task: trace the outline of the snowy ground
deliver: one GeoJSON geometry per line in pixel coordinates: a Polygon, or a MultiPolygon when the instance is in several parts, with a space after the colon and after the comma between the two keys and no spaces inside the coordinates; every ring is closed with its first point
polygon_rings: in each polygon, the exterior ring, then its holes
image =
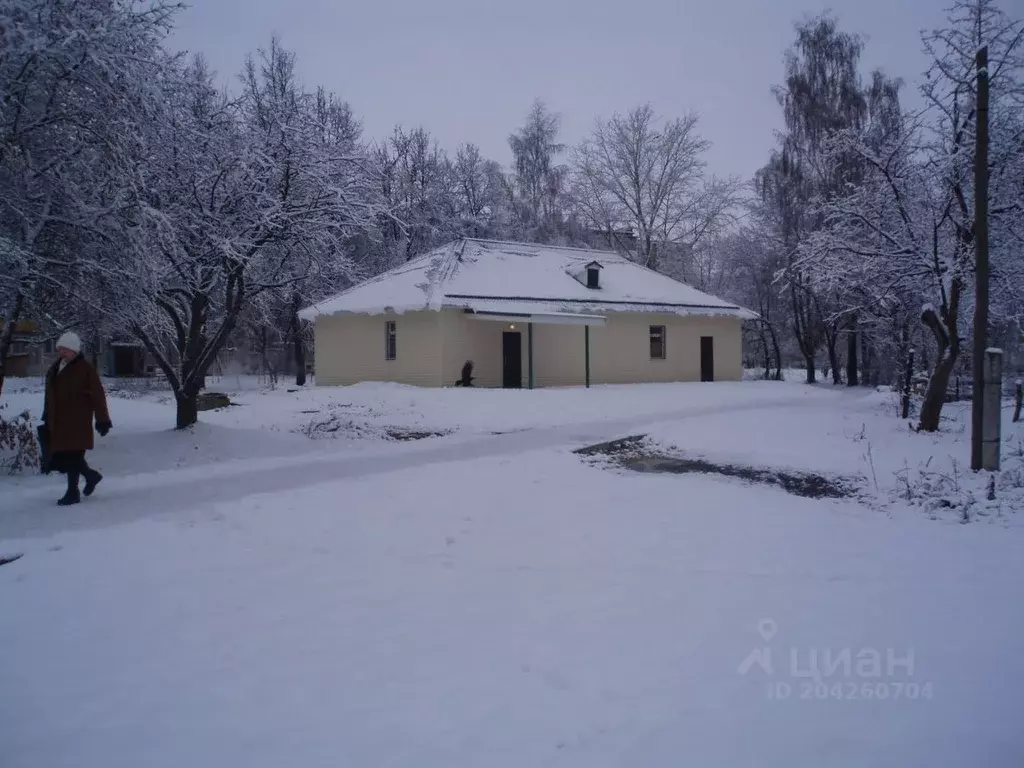
{"type": "MultiPolygon", "coordinates": [[[[1016,716],[1024,702],[1021,535],[1012,491],[1000,491],[997,506],[977,505],[965,526],[955,512],[920,504],[921,478],[904,494],[900,476],[940,465],[966,494],[984,490],[984,480],[965,473],[967,431],[957,409],[939,436],[915,435],[894,417],[885,395],[784,383],[747,382],[511,392],[366,385],[341,389],[267,393],[237,385],[239,406],[208,414],[192,434],[168,431],[174,410],[157,393],[111,400],[115,429],[93,456],[108,476],[94,498],[69,511],[55,508],[59,477],[0,477],[0,555],[24,554],[0,569],[0,751],[3,768],[81,766],[675,766],[1020,766],[1024,750],[1016,716]],[[608,471],[571,453],[576,447],[629,434],[647,434],[651,445],[719,460],[860,477],[866,500],[816,500],[721,477],[608,471]],[[303,430],[329,412],[347,425],[336,440],[310,440],[303,430]],[[450,433],[421,441],[384,440],[391,427],[450,433]]],[[[3,394],[12,409],[38,408],[38,387],[26,382],[3,394]]],[[[1024,436],[1006,423],[1007,451],[1024,436]]]]}

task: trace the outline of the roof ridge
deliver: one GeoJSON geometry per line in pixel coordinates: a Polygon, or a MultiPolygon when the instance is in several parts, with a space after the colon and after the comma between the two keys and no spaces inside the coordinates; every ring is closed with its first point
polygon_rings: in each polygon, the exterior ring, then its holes
{"type": "MultiPolygon", "coordinates": [[[[743,308],[738,305],[729,303],[716,304],[702,304],[664,301],[607,299],[593,298],[566,298],[518,296],[481,295],[446,293],[443,298],[452,299],[499,301],[525,301],[543,303],[562,303],[585,304],[678,307],[729,310],[739,310],[743,308]]],[[[707,294],[703,294],[713,298],[718,298],[707,294]]]]}

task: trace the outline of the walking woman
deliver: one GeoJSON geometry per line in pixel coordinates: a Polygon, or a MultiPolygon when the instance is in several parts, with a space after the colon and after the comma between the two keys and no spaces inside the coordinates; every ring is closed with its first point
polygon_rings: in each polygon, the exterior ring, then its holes
{"type": "Polygon", "coordinates": [[[102,383],[95,369],[81,354],[81,339],[74,332],[66,332],[58,340],[56,350],[59,358],[47,372],[44,409],[42,420],[49,433],[50,469],[67,474],[67,492],[58,502],[62,507],[80,502],[79,480],[84,477],[85,485],[81,492],[89,497],[102,479],[101,474],[87,465],[84,453],[94,447],[92,429],[95,416],[95,430],[104,437],[112,427],[102,383]]]}

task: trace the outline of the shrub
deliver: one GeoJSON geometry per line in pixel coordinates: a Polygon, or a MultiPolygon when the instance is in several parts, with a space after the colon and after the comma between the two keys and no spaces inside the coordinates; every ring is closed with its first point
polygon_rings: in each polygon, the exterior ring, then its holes
{"type": "Polygon", "coordinates": [[[3,412],[7,404],[0,404],[0,466],[13,473],[39,467],[40,451],[31,415],[27,411],[8,419],[3,412]]]}

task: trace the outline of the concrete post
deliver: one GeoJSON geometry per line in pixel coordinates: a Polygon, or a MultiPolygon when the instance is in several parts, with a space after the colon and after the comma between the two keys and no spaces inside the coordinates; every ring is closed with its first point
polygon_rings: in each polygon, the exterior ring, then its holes
{"type": "Polygon", "coordinates": [[[1000,467],[1001,419],[1002,357],[1002,350],[993,348],[985,349],[984,360],[984,398],[982,432],[982,470],[997,471],[1000,467]]]}

